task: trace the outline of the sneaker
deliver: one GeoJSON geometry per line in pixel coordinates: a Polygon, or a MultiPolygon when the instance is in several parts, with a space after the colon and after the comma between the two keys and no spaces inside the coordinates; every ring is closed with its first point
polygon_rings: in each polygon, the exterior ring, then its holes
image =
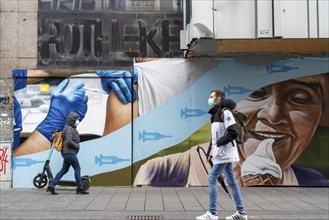
{"type": "Polygon", "coordinates": [[[238,210],[236,213],[230,216],[228,216],[224,219],[227,220],[248,220],[248,216],[247,216],[246,212],[240,213],[238,210]]]}
{"type": "Polygon", "coordinates": [[[213,215],[211,212],[207,211],[205,214],[200,216],[196,217],[196,220],[218,220],[218,216],[217,215],[213,215]]]}

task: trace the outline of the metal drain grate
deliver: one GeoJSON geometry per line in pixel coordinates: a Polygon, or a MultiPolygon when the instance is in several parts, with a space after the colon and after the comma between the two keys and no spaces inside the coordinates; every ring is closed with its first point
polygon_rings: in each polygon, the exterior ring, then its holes
{"type": "Polygon", "coordinates": [[[132,216],[128,216],[127,215],[126,220],[164,220],[163,216],[155,215],[134,215],[132,216]]]}

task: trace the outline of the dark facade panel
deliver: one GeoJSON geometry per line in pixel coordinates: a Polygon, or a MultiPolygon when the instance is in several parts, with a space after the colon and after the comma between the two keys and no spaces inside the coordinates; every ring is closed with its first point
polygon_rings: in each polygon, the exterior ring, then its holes
{"type": "Polygon", "coordinates": [[[180,49],[180,31],[183,27],[183,16],[181,12],[138,12],[116,11],[92,11],[88,10],[74,11],[66,11],[40,10],[38,14],[38,69],[74,69],[125,68],[132,65],[132,57],[182,57],[183,55],[180,49]]]}

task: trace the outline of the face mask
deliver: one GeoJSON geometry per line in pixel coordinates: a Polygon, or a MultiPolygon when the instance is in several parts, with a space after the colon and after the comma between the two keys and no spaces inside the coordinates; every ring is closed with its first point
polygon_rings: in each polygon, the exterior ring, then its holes
{"type": "Polygon", "coordinates": [[[208,104],[210,107],[211,108],[215,105],[214,100],[215,99],[209,98],[208,100],[208,104]]]}
{"type": "Polygon", "coordinates": [[[79,122],[79,120],[76,120],[75,125],[76,126],[78,126],[79,122]]]}

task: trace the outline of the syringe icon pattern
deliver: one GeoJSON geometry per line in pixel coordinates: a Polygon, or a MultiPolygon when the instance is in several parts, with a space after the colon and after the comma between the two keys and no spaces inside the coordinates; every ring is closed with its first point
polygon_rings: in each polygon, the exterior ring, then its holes
{"type": "Polygon", "coordinates": [[[99,156],[95,156],[95,163],[96,165],[99,164],[99,166],[106,165],[110,165],[117,164],[117,163],[130,161],[130,159],[125,159],[115,156],[105,156],[101,154],[99,156]]]}
{"type": "Polygon", "coordinates": [[[281,65],[270,64],[266,65],[266,71],[271,74],[274,73],[287,72],[292,70],[299,69],[298,67],[291,67],[287,65],[281,65]]]}
{"type": "Polygon", "coordinates": [[[180,112],[180,117],[184,117],[186,120],[186,118],[195,117],[200,117],[207,114],[207,111],[206,111],[199,109],[190,109],[186,107],[184,108],[186,109],[181,109],[180,112]]]}
{"type": "Polygon", "coordinates": [[[251,92],[255,91],[244,87],[239,86],[235,86],[227,85],[228,86],[224,86],[224,93],[229,96],[233,94],[237,95],[246,93],[251,92]]]}
{"type": "Polygon", "coordinates": [[[34,160],[30,158],[13,158],[13,169],[15,169],[17,167],[28,167],[38,163],[44,163],[44,161],[40,161],[34,160]]]}
{"type": "Polygon", "coordinates": [[[170,138],[173,136],[171,135],[165,135],[158,132],[146,132],[144,129],[143,132],[139,132],[139,136],[138,140],[142,140],[143,142],[148,141],[152,141],[159,140],[165,138],[170,138]]]}

